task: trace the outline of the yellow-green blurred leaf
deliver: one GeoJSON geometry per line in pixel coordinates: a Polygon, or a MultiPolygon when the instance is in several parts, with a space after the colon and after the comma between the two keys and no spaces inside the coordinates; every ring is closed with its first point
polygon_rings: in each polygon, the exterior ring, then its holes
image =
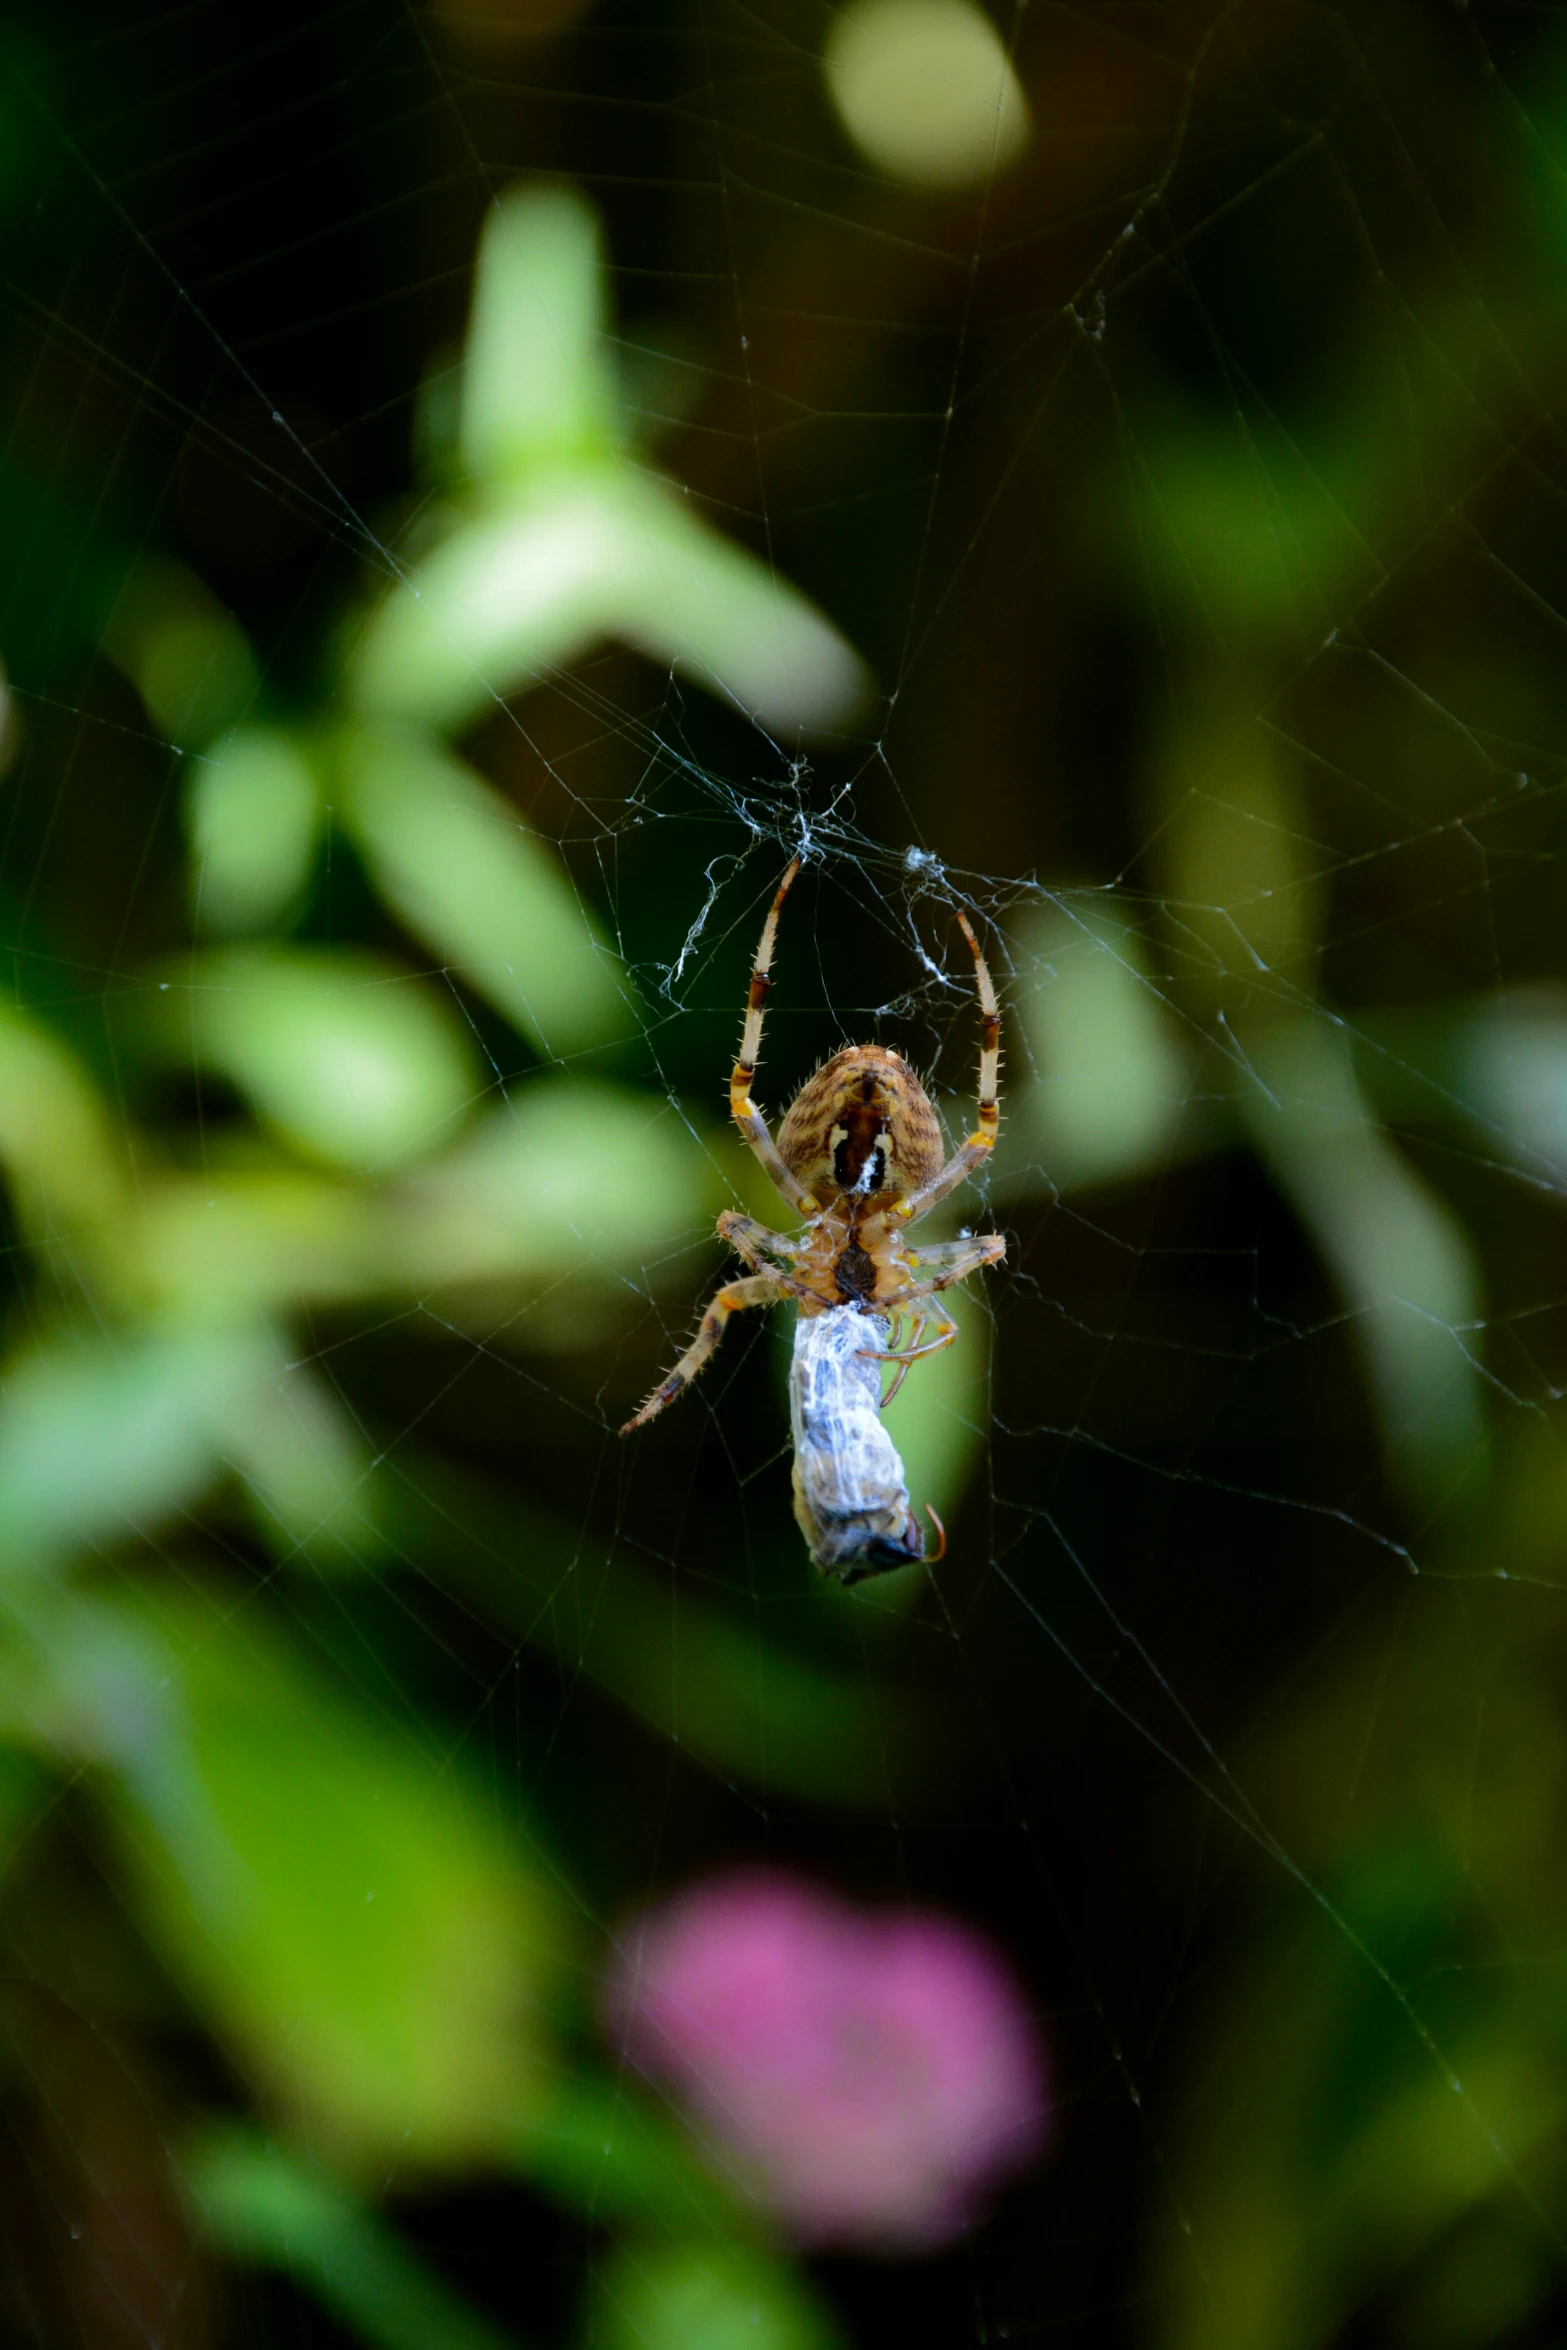
{"type": "Polygon", "coordinates": [[[466,985],[487,999],[545,1053],[561,1055],[631,1034],[636,1022],[622,968],[570,883],[556,856],[474,772],[427,736],[361,728],[348,737],[342,760],[344,813],[378,886],[412,932],[466,985]]]}
{"type": "Polygon", "coordinates": [[[0,1007],[0,1160],[29,1236],[37,1241],[68,1240],[84,1228],[103,1223],[120,1204],[126,1171],[123,1148],[94,1085],[71,1051],[43,1025],[13,1007],[0,1007]]]}
{"type": "MultiPolygon", "coordinates": [[[[1567,996],[1557,989],[1515,992],[1483,1006],[1469,1008],[1468,1017],[1454,1024],[1446,1056],[1457,1104],[1496,1126],[1523,1149],[1530,1172],[1556,1178],[1567,1173],[1567,996]]],[[[1428,1115],[1436,1097],[1432,1093],[1427,1100],[1428,1115]]]]}
{"type": "Polygon", "coordinates": [[[606,380],[609,351],[603,339],[602,293],[603,261],[596,216],[580,195],[565,186],[516,186],[504,192],[486,217],[480,244],[464,371],[458,453],[467,472],[488,481],[524,476],[540,462],[592,453],[610,440],[613,413],[606,380]]]}
{"type": "Polygon", "coordinates": [[[253,2265],[280,2269],[305,2288],[363,2341],[393,2350],[516,2350],[516,2336],[500,2333],[466,2306],[388,2227],[339,2185],[276,2145],[236,2130],[217,2130],[197,2141],[185,2154],[184,2179],[211,2241],[230,2257],[253,2265]]]}
{"type": "Polygon", "coordinates": [[[1028,144],[1031,128],[1028,101],[1003,41],[989,16],[969,0],[852,0],[831,17],[822,63],[827,91],[845,133],[877,170],[913,186],[947,191],[986,185],[1016,161],[1028,144]]]}
{"type": "Polygon", "coordinates": [[[757,2250],[742,2246],[657,2245],[632,2242],[610,2263],[598,2281],[593,2339],[607,2350],[834,2350],[843,2339],[833,2318],[797,2271],[757,2250]]]}
{"type": "Polygon", "coordinates": [[[624,639],[662,667],[675,666],[775,731],[842,725],[867,696],[869,677],[848,642],[800,592],[693,513],[676,487],[653,478],[615,449],[611,353],[601,323],[603,267],[593,212],[566,189],[513,189],[489,217],[482,237],[462,391],[459,455],[473,486],[467,511],[424,517],[423,554],[370,615],[348,663],[355,700],[369,714],[456,732],[499,701],[579,659],[605,637],[624,639]]]}
{"type": "Polygon", "coordinates": [[[182,1589],[149,1596],[148,1616],[171,1656],[167,1703],[188,1781],[179,1818],[205,1820],[206,1834],[171,1833],[167,1792],[127,1773],[114,1810],[121,1858],[145,1928],[193,2002],[257,2087],[303,2118],[348,2159],[429,2166],[497,2154],[541,2093],[551,2043],[545,2008],[559,1955],[560,1914],[516,1844],[469,1792],[451,1757],[424,1748],[413,1730],[372,1715],[354,1693],[304,1666],[252,1607],[182,1589]]]}
{"type": "Polygon", "coordinates": [[[1483,1310],[1479,1268],[1463,1226],[1395,1148],[1357,1084],[1344,1035],[1327,1022],[1303,1018],[1283,1023],[1251,1049],[1257,1082],[1241,1096],[1248,1131],[1309,1231],[1340,1292],[1367,1363],[1394,1469],[1415,1493],[1444,1493],[1483,1459],[1486,1441],[1474,1348],[1483,1310]]]}
{"type": "Polygon", "coordinates": [[[554,2200],[601,2223],[630,2219],[646,2230],[657,2224],[696,2240],[756,2232],[762,2224],[760,2211],[747,2200],[738,2200],[729,2182],[702,2159],[695,2135],[631,2076],[579,2072],[560,2078],[555,2096],[519,2132],[512,2151],[516,2170],[554,2200]]]}
{"type": "Polygon", "coordinates": [[[1047,908],[1021,929],[1019,948],[1041,968],[1020,1009],[1037,1075],[1018,1101],[1022,1074],[1014,1062],[1011,1106],[1023,1113],[1003,1146],[1014,1183],[1022,1150],[1047,1183],[1058,1190],[1135,1177],[1157,1164],[1169,1153],[1190,1095],[1190,1069],[1175,1025],[1149,975],[1139,928],[1111,906],[1069,909],[1047,908]]]}
{"type": "Polygon", "coordinates": [[[144,1035],[166,1059],[219,1071],[248,1094],[265,1120],[296,1148],[337,1166],[373,1171],[430,1151],[447,1139],[481,1089],[476,1056],[455,1008],[438,990],[386,959],[355,951],[257,946],[217,950],[183,961],[144,1008],[144,1035]]]}
{"type": "Polygon", "coordinates": [[[845,726],[864,710],[872,687],[869,673],[849,642],[821,612],[773,569],[710,527],[671,489],[642,476],[626,481],[627,517],[635,560],[624,579],[618,633],[660,666],[674,666],[773,732],[817,731],[845,726]]]}
{"type": "Polygon", "coordinates": [[[0,1544],[10,1558],[40,1557],[147,1536],[173,1511],[195,1499],[218,1473],[225,1421],[264,1375],[272,1359],[265,1335],[232,1326],[203,1325],[59,1342],[10,1362],[0,1383],[0,1544]]]}
{"type": "Polygon", "coordinates": [[[266,929],[284,921],[296,907],[309,875],[321,826],[321,792],[311,765],[298,741],[282,730],[253,727],[226,736],[190,765],[187,778],[187,819],[192,867],[192,898],[197,924],[210,930],[240,933],[266,929]]]}
{"type": "Polygon", "coordinates": [[[223,1423],[226,1462],[239,1476],[270,1548],[285,1563],[299,1559],[324,1572],[373,1565],[386,1551],[386,1533],[380,1519],[377,1481],[367,1445],[328,1380],[305,1362],[278,1362],[272,1377],[258,1382],[223,1423]]]}
{"type": "Polygon", "coordinates": [[[641,1272],[715,1216],[722,1199],[706,1152],[667,1102],[594,1080],[547,1076],[521,1083],[450,1152],[409,1176],[387,1205],[398,1229],[391,1246],[424,1285],[560,1275],[569,1269],[596,1272],[621,1286],[627,1271],[641,1272]]]}
{"type": "Polygon", "coordinates": [[[621,638],[665,669],[672,665],[773,730],[820,729],[848,722],[868,693],[868,675],[847,641],[798,590],[692,513],[672,488],[620,464],[579,468],[542,478],[528,493],[466,522],[387,595],[354,654],[356,696],[369,712],[455,731],[499,700],[573,662],[605,638],[621,638]]]}
{"type": "Polygon", "coordinates": [[[386,1260],[384,1220],[376,1213],[376,1197],[363,1189],[287,1166],[165,1178],[145,1185],[125,1223],[118,1269],[125,1291],[140,1302],[207,1314],[240,1306],[268,1307],[359,1298],[400,1286],[386,1260]]]}
{"type": "MultiPolygon", "coordinates": [[[[548,1331],[550,1346],[571,1345],[585,1289],[600,1300],[596,1318],[582,1322],[575,1344],[602,1337],[604,1301],[634,1306],[650,1266],[708,1232],[723,1198],[707,1151],[668,1104],[599,1081],[543,1075],[521,1082],[449,1150],[371,1188],[283,1167],[215,1168],[204,1176],[167,1176],[145,1186],[121,1235],[121,1279],[133,1297],[203,1310],[330,1301],[519,1285],[534,1295],[547,1288],[563,1302],[548,1331]]],[[[530,1343],[536,1334],[532,1318],[515,1335],[530,1343]]]]}
{"type": "Polygon", "coordinates": [[[239,625],[195,575],[165,558],[138,564],[127,577],[103,635],[104,649],[135,685],[150,717],[171,743],[197,749],[249,714],[260,678],[252,649],[239,625]]]}
{"type": "Polygon", "coordinates": [[[1187,1014],[1254,1026],[1282,992],[1297,1002],[1315,992],[1324,903],[1320,867],[1309,846],[1309,813],[1291,760],[1265,724],[1252,718],[1227,671],[1200,675],[1198,689],[1156,737],[1150,780],[1160,811],[1156,851],[1166,893],[1164,932],[1170,971],[1187,1014]]]}
{"type": "Polygon", "coordinates": [[[457,732],[495,704],[567,666],[617,630],[624,586],[638,560],[616,474],[601,466],[545,475],[532,489],[464,521],[386,596],[369,623],[350,664],[356,700],[369,714],[457,732]]]}

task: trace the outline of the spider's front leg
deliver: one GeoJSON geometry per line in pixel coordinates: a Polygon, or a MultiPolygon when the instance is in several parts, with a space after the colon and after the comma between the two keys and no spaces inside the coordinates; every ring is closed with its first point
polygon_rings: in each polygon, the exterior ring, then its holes
{"type": "Polygon", "coordinates": [[[740,1050],[731,1075],[730,1104],[735,1123],[780,1193],[796,1211],[808,1217],[816,1214],[818,1203],[785,1163],[773,1139],[762,1111],[751,1096],[761,1043],[765,1008],[771,985],[771,966],[782,905],[803,861],[797,856],[786,870],[765,923],[751,979],[740,1050]]]}
{"type": "MultiPolygon", "coordinates": [[[[914,1327],[910,1345],[901,1344],[901,1327],[894,1337],[894,1343],[886,1349],[863,1350],[870,1359],[898,1365],[891,1384],[881,1399],[881,1409],[885,1410],[899,1392],[913,1362],[942,1351],[959,1336],[958,1325],[942,1305],[926,1292],[915,1290],[904,1301],[915,1304],[914,1327]],[[927,1342],[924,1334],[933,1319],[939,1324],[938,1337],[927,1342]]],[[[894,1308],[901,1322],[901,1310],[894,1308]]]]}
{"type": "Polygon", "coordinates": [[[884,1410],[897,1394],[912,1363],[946,1348],[956,1340],[959,1328],[937,1295],[984,1266],[998,1262],[1005,1257],[1006,1243],[1004,1234],[969,1235],[911,1251],[903,1261],[909,1278],[882,1300],[882,1308],[895,1318],[912,1309],[915,1324],[911,1346],[877,1350],[876,1359],[895,1363],[898,1367],[881,1405],[884,1410]],[[938,1325],[938,1336],[926,1342],[925,1331],[933,1320],[938,1325]]]}
{"type": "Polygon", "coordinates": [[[792,1294],[780,1276],[763,1271],[724,1286],[716,1293],[705,1312],[697,1335],[681,1359],[631,1419],[619,1430],[622,1437],[648,1422],[684,1391],[696,1378],[720,1342],[731,1314],[776,1302],[792,1294]]]}
{"type": "Polygon", "coordinates": [[[983,1267],[1003,1261],[1007,1252],[1005,1235],[993,1234],[971,1235],[912,1249],[908,1256],[913,1279],[893,1300],[944,1290],[983,1267]]]}
{"type": "Polygon", "coordinates": [[[724,1211],[717,1220],[716,1235],[757,1271],[770,1272],[790,1269],[807,1245],[807,1237],[795,1238],[781,1234],[752,1217],[737,1211],[724,1211]]]}
{"type": "Polygon", "coordinates": [[[989,969],[970,923],[960,911],[957,920],[972,953],[981,1012],[981,1047],[976,1128],[924,1187],[899,1203],[895,1213],[908,1224],[927,1213],[986,1162],[994,1146],[999,1128],[1000,1012],[989,969]]]}

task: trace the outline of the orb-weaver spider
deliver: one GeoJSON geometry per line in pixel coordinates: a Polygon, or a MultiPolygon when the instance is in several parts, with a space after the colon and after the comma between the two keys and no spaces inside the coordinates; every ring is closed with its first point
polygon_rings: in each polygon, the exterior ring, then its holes
{"type": "MultiPolygon", "coordinates": [[[[993,984],[973,930],[961,911],[957,919],[973,955],[982,1021],[976,1130],[943,1164],[941,1132],[933,1106],[914,1069],[888,1047],[858,1044],[839,1051],[805,1083],[786,1113],[776,1144],[752,1094],[781,908],[802,862],[796,857],[783,877],[762,932],[730,1094],[733,1119],[783,1197],[808,1220],[804,1234],[790,1238],[739,1212],[726,1211],[716,1231],[754,1269],[713,1296],[692,1345],[620,1433],[645,1425],[688,1388],[717,1347],[731,1314],[793,1298],[805,1323],[847,1311],[874,1318],[866,1338],[894,1341],[849,1350],[861,1358],[898,1366],[882,1405],[891,1400],[913,1362],[950,1344],[958,1331],[939,1294],[1006,1253],[1003,1235],[964,1236],[922,1249],[905,1245],[904,1232],[985,1162],[997,1134],[1000,1017],[993,984]],[[901,1344],[903,1317],[913,1319],[909,1345],[901,1344]]],[[[890,1485],[880,1462],[873,1481],[884,1500],[875,1508],[850,1468],[859,1531],[825,1537],[821,1509],[801,1487],[801,1388],[796,1380],[796,1508],[819,1563],[867,1571],[923,1556],[917,1522],[909,1515],[900,1472],[890,1485]]],[[[817,1391],[827,1396],[815,1416],[842,1408],[844,1349],[803,1328],[817,1391]],[[826,1380],[829,1357],[841,1367],[826,1380]]],[[[885,1457],[897,1471],[896,1454],[884,1439],[885,1457]]]]}

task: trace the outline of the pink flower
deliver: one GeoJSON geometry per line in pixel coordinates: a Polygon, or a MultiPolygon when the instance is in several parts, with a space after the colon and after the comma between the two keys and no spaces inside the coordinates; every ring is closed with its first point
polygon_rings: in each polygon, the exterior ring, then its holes
{"type": "Polygon", "coordinates": [[[781,1871],[745,1871],[701,1884],[648,1913],[631,1932],[608,1989],[608,2012],[623,2052],[647,2076],[672,2085],[706,2135],[732,2160],[754,2192],[803,2242],[888,2250],[926,2249],[962,2232],[984,2187],[1023,2164],[1043,2143],[1047,2112],[1041,2047],[1017,1987],[990,1945],[963,1923],[927,1912],[866,1912],[781,1871]]]}

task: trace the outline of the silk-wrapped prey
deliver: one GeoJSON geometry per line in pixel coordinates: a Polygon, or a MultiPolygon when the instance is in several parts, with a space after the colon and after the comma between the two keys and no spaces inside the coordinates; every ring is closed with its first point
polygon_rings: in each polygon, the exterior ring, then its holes
{"type": "Polygon", "coordinates": [[[911,1510],[902,1464],[881,1416],[882,1353],[888,1346],[888,1321],[851,1304],[797,1319],[790,1382],[794,1462],[794,1512],[814,1560],[824,1573],[848,1584],[925,1558],[924,1532],[911,1510]]]}

